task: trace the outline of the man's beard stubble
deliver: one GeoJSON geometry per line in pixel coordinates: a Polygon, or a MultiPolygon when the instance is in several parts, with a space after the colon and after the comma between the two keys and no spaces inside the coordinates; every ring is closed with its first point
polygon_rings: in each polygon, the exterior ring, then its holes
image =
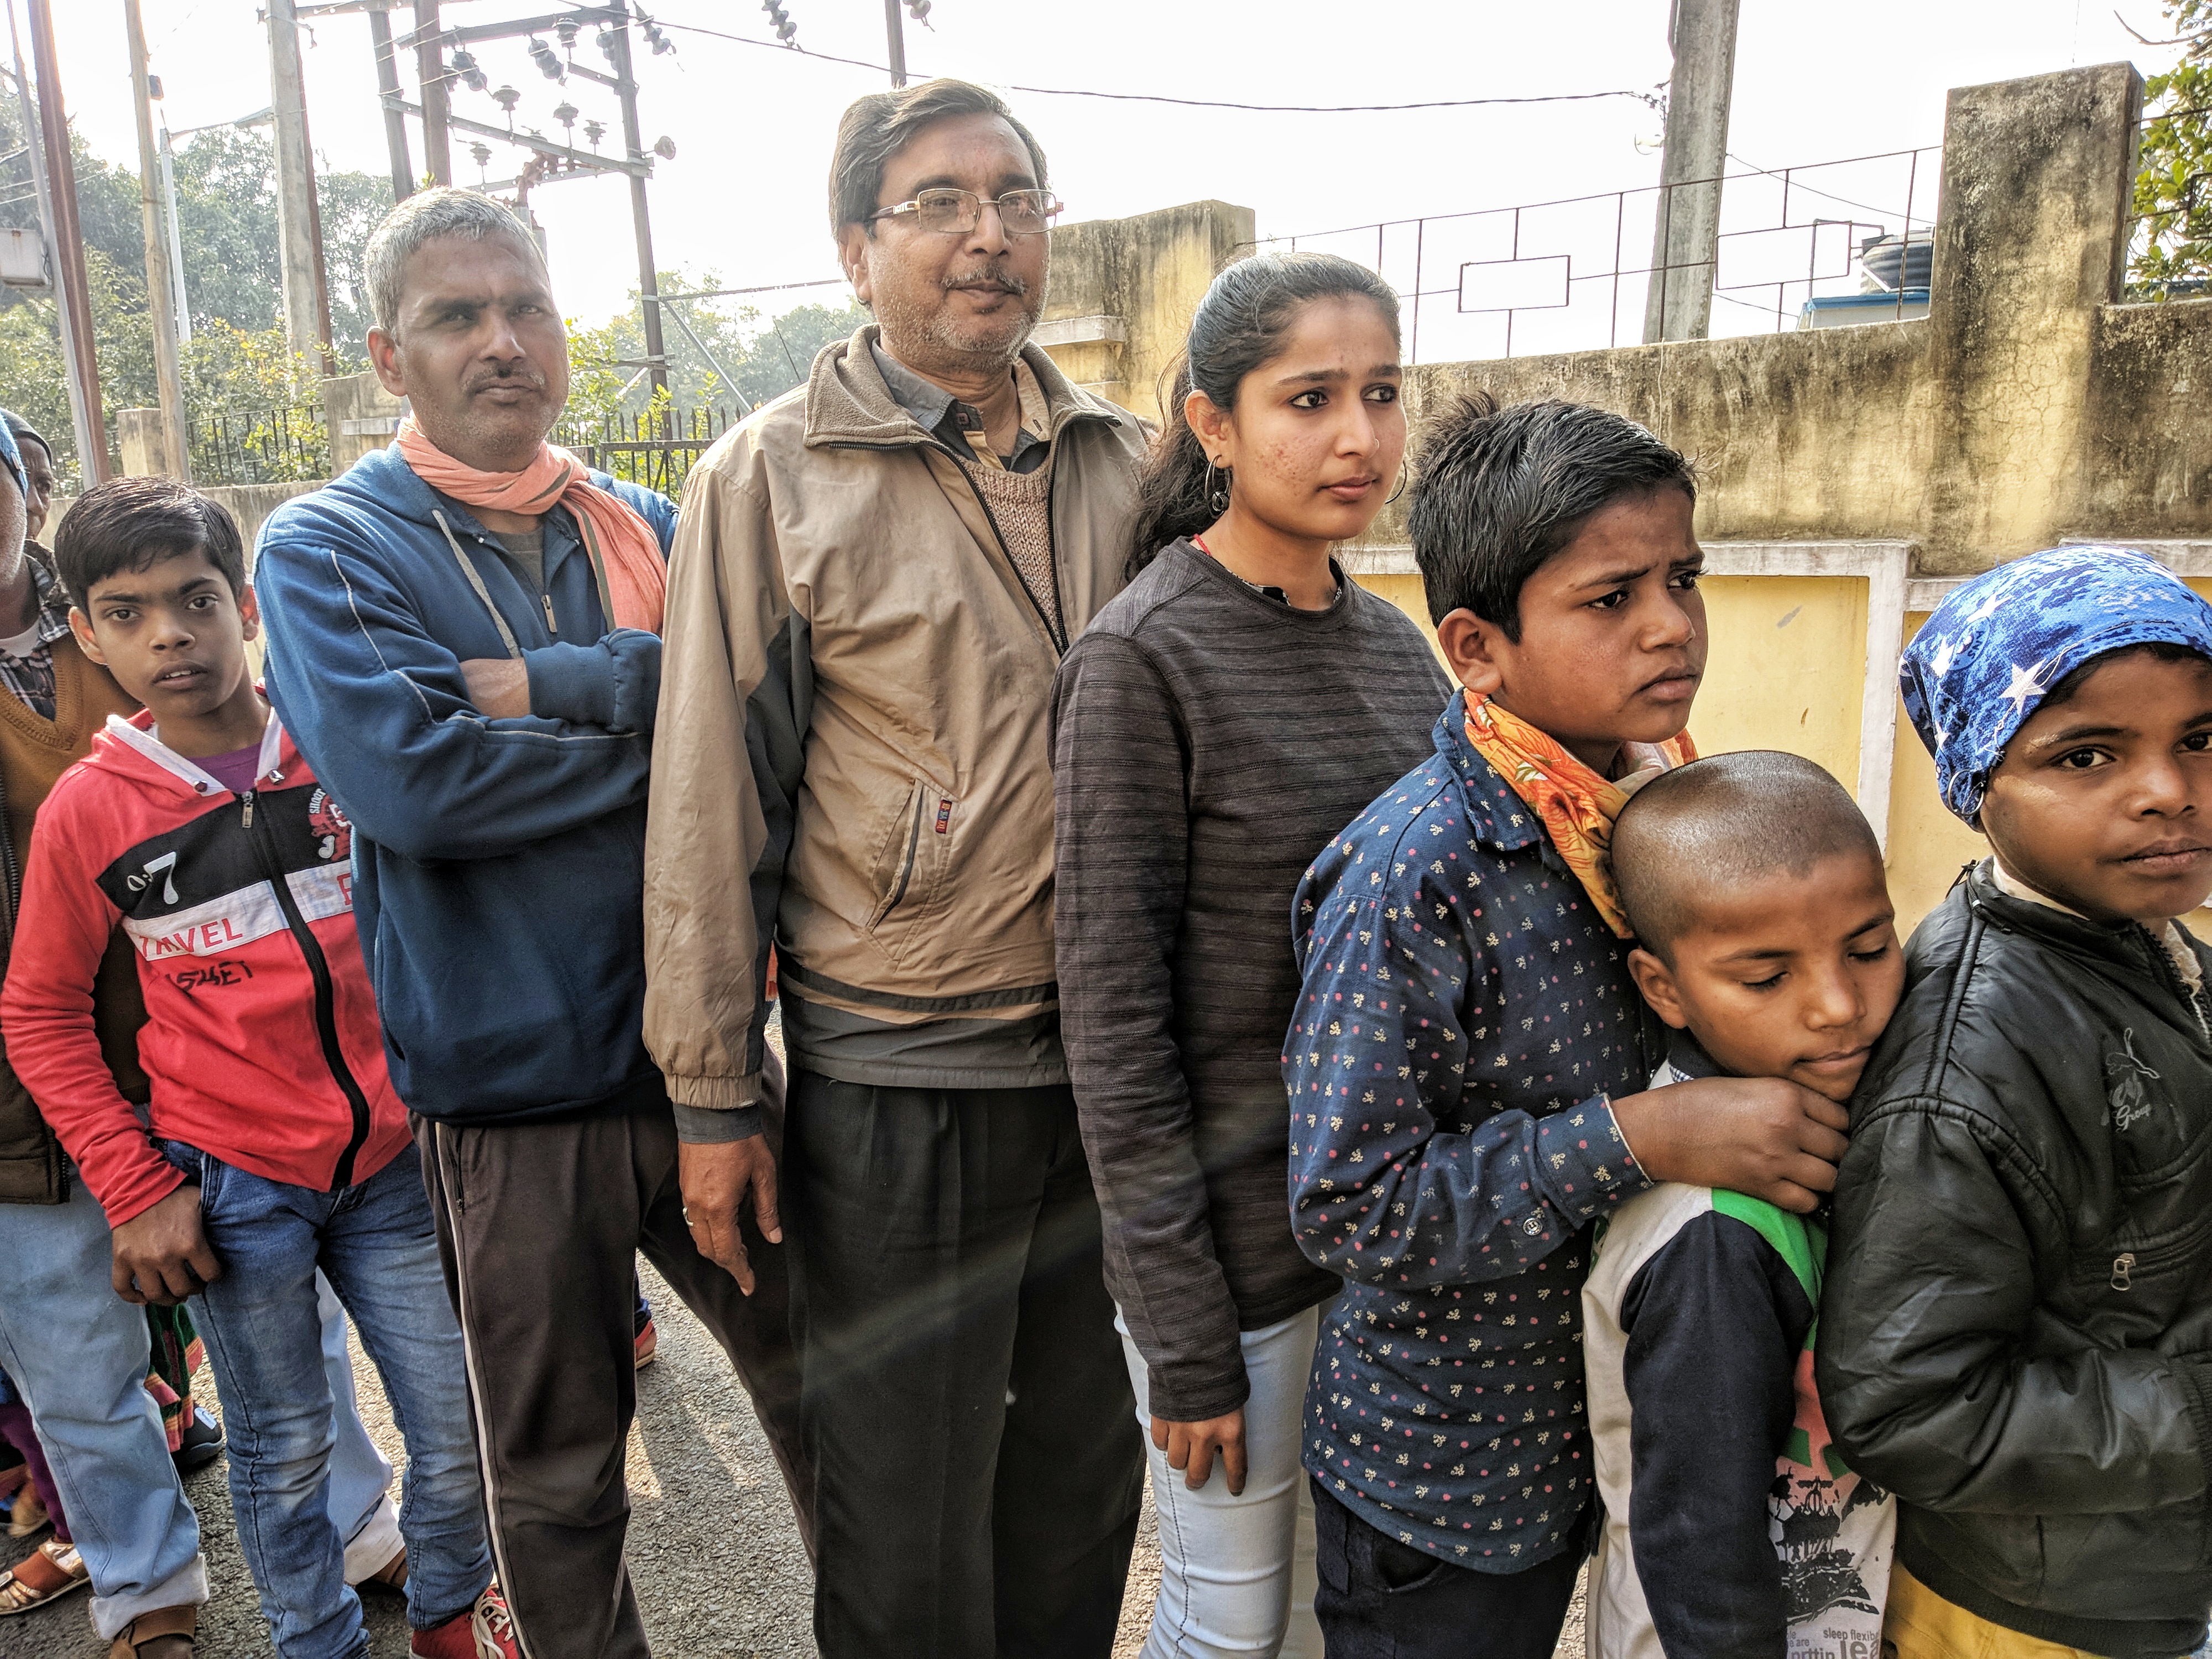
{"type": "Polygon", "coordinates": [[[1037,325],[1048,290],[1048,276],[1032,286],[1025,279],[999,267],[987,265],[947,275],[938,286],[944,295],[967,285],[995,280],[1016,302],[1012,307],[989,317],[960,320],[952,316],[949,297],[921,315],[879,293],[876,314],[884,333],[896,343],[913,343],[979,367],[1010,368],[1018,358],[1037,325]]]}

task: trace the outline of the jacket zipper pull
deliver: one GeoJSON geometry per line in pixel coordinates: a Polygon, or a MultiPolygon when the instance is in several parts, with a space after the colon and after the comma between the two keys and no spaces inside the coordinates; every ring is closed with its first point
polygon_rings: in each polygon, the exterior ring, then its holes
{"type": "Polygon", "coordinates": [[[255,799],[255,791],[250,789],[242,794],[242,829],[250,829],[252,822],[255,799]]]}
{"type": "Polygon", "coordinates": [[[541,600],[549,634],[557,637],[558,630],[549,593],[541,592],[541,600]]]}
{"type": "Polygon", "coordinates": [[[2132,1252],[2124,1252],[2113,1260],[2110,1284],[2113,1290],[2124,1292],[2131,1290],[2131,1271],[2137,1260],[2132,1252]]]}

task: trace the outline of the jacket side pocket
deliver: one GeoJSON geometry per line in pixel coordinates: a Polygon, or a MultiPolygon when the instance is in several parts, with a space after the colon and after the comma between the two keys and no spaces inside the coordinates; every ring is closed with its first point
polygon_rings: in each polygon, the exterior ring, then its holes
{"type": "Polygon", "coordinates": [[[924,827],[923,822],[928,791],[925,783],[919,780],[910,782],[906,800],[877,862],[877,884],[880,896],[866,926],[872,933],[906,897],[913,881],[924,827]]]}

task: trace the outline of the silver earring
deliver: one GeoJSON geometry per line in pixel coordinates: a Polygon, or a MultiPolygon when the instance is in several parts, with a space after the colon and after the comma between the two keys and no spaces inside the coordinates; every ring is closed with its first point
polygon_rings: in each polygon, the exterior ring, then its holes
{"type": "Polygon", "coordinates": [[[1210,458],[1207,462],[1206,499],[1209,509],[1218,517],[1226,512],[1230,504],[1230,487],[1233,477],[1225,470],[1219,470],[1210,458]],[[1217,483],[1216,479],[1218,471],[1221,481],[1217,483]]]}

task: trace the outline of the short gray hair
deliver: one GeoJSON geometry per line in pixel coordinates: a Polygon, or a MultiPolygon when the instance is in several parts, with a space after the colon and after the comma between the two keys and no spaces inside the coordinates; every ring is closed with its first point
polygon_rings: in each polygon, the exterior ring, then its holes
{"type": "Polygon", "coordinates": [[[530,229],[506,205],[475,190],[438,186],[410,196],[386,215],[371,234],[363,254],[364,282],[376,326],[388,334],[395,333],[406,266],[414,254],[429,242],[447,237],[504,238],[524,249],[544,268],[544,254],[530,229]]]}

